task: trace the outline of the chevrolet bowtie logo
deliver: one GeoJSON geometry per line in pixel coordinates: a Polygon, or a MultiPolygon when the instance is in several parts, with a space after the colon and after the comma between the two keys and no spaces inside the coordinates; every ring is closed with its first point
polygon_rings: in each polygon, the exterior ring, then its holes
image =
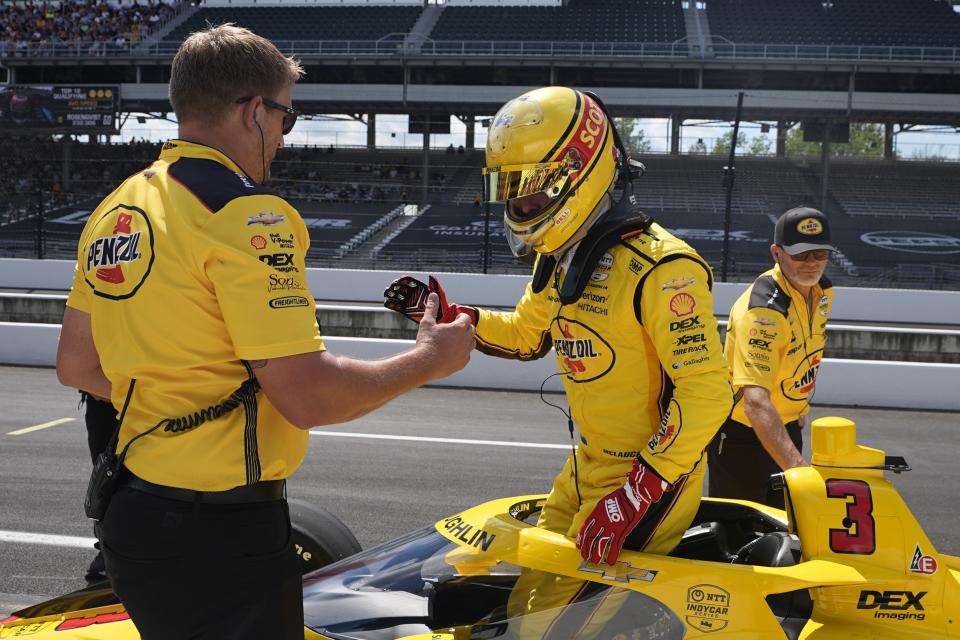
{"type": "Polygon", "coordinates": [[[618,561],[614,566],[594,564],[584,560],[579,567],[580,571],[592,573],[601,574],[603,579],[617,582],[626,583],[633,581],[637,581],[652,582],[657,574],[657,571],[634,567],[629,561],[618,561]]]}

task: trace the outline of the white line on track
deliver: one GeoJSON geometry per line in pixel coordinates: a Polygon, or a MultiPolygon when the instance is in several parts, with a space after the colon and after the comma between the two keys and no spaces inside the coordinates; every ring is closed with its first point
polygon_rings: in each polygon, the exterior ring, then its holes
{"type": "MultiPolygon", "coordinates": [[[[500,446],[524,448],[569,449],[569,445],[540,443],[428,437],[331,431],[325,430],[311,430],[310,435],[317,436],[426,442],[430,443],[487,446],[500,446]]],[[[64,547],[85,548],[92,548],[96,539],[90,538],[0,530],[0,542],[47,545],[64,547]]],[[[63,419],[28,429],[35,430],[73,419],[63,419]]],[[[21,430],[12,434],[26,432],[26,430],[21,430]]]]}
{"type": "Polygon", "coordinates": [[[7,435],[21,435],[71,422],[76,419],[68,417],[54,420],[44,423],[9,432],[7,435]]]}
{"type": "Polygon", "coordinates": [[[499,446],[525,448],[569,449],[569,445],[507,441],[500,441],[428,437],[416,436],[409,436],[330,431],[325,430],[310,430],[310,436],[324,436],[369,439],[376,439],[410,441],[446,444],[459,444],[489,446],[499,446]]]}
{"type": "Polygon", "coordinates": [[[37,544],[62,547],[71,547],[92,549],[96,539],[83,537],[12,531],[0,530],[0,542],[7,542],[29,544],[37,544]]]}

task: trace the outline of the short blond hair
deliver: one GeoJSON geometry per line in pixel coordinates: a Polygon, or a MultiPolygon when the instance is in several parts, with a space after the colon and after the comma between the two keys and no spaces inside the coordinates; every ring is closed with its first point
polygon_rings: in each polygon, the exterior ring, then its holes
{"type": "Polygon", "coordinates": [[[238,98],[254,95],[272,97],[304,76],[303,68],[296,59],[284,56],[271,41],[233,23],[227,23],[190,34],[183,42],[173,60],[169,88],[169,98],[179,122],[187,121],[216,124],[238,98]]]}

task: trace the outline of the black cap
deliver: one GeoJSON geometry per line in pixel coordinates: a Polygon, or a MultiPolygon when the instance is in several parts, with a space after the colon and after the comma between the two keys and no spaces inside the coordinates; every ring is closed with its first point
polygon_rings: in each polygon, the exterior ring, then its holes
{"type": "Polygon", "coordinates": [[[774,234],[774,243],[784,249],[788,254],[793,255],[806,251],[820,249],[837,250],[831,243],[831,238],[829,222],[826,216],[818,210],[806,207],[798,207],[787,211],[779,218],[776,224],[774,234]]]}

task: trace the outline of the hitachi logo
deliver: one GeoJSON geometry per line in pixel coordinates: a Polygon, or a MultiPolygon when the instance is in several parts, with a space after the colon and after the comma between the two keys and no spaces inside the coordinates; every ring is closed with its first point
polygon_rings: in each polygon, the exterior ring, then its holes
{"type": "Polygon", "coordinates": [[[112,267],[124,262],[133,262],[141,257],[138,247],[141,235],[139,231],[130,235],[120,234],[95,240],[88,250],[87,259],[87,271],[101,267],[112,267]]]}

